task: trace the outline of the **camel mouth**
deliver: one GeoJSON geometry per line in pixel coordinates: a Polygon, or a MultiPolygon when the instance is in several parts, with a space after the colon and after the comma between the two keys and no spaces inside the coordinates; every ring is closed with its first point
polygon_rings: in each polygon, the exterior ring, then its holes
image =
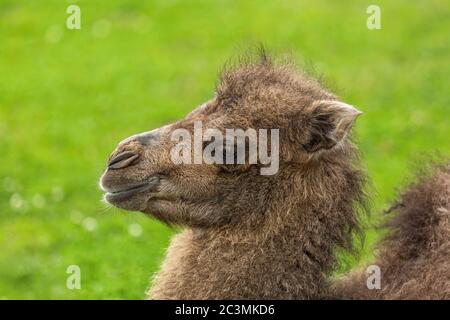
{"type": "Polygon", "coordinates": [[[105,189],[105,194],[104,199],[109,203],[114,204],[128,200],[138,193],[155,189],[159,184],[160,179],[158,176],[154,176],[144,182],[130,186],[127,186],[123,188],[105,189]]]}

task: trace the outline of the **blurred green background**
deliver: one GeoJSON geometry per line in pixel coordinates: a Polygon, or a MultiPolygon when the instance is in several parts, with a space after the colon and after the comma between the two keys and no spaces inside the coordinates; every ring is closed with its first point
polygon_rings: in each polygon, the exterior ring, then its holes
{"type": "MultiPolygon", "coordinates": [[[[107,208],[102,202],[98,184],[107,157],[118,141],[130,135],[176,120],[212,95],[217,74],[224,62],[252,44],[262,42],[275,53],[291,53],[301,63],[312,63],[320,73],[324,73],[335,91],[347,102],[355,105],[365,113],[358,121],[356,129],[364,161],[373,179],[377,192],[372,223],[378,221],[381,212],[395,196],[395,191],[411,173],[411,165],[417,154],[439,150],[448,156],[450,149],[449,107],[449,45],[450,13],[448,0],[375,1],[381,7],[382,30],[368,30],[366,9],[373,1],[134,1],[130,0],[72,1],[0,0],[0,299],[54,298],[71,299],[142,298],[152,273],[156,271],[173,230],[141,215],[107,208]],[[71,3],[81,7],[81,30],[66,29],[67,8],[71,3]],[[66,289],[67,267],[73,264],[81,267],[81,290],[66,289]]],[[[370,228],[362,260],[370,259],[377,232],[370,228]]]]}

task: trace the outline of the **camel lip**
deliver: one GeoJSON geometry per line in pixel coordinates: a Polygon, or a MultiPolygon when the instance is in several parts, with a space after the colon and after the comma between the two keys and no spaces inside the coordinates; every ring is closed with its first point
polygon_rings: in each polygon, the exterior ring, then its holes
{"type": "Polygon", "coordinates": [[[160,180],[158,176],[153,176],[146,181],[132,186],[128,186],[122,189],[117,189],[111,190],[105,189],[105,200],[112,204],[123,201],[127,200],[136,194],[152,189],[158,186],[160,180]]]}

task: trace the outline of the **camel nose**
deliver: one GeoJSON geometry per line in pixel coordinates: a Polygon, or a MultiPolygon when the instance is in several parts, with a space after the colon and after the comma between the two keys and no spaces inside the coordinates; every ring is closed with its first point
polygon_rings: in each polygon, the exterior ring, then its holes
{"type": "Polygon", "coordinates": [[[125,151],[120,153],[119,153],[110,158],[108,162],[108,169],[112,169],[111,170],[124,168],[130,166],[133,162],[135,160],[139,157],[139,154],[135,152],[131,151],[125,151]]]}

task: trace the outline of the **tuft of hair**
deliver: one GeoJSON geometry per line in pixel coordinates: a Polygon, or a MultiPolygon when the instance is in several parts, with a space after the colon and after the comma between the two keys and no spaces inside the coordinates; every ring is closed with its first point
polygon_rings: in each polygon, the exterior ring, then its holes
{"type": "Polygon", "coordinates": [[[229,60],[224,64],[219,73],[218,80],[216,84],[216,91],[219,97],[232,103],[240,98],[243,92],[247,92],[253,87],[261,87],[266,84],[279,84],[285,86],[289,84],[301,83],[303,87],[307,87],[308,91],[305,93],[318,99],[330,99],[336,97],[329,88],[332,83],[322,74],[316,69],[312,63],[305,62],[300,64],[296,63],[295,58],[291,55],[286,55],[274,58],[264,45],[260,44],[243,51],[240,54],[229,60]],[[327,88],[327,92],[323,91],[327,88]]]}
{"type": "MultiPolygon", "coordinates": [[[[416,258],[422,254],[431,250],[445,246],[450,250],[450,161],[449,163],[439,164],[429,169],[422,170],[421,175],[416,182],[411,185],[406,191],[401,194],[400,199],[386,212],[395,214],[394,218],[386,224],[393,231],[386,238],[384,244],[394,246],[397,250],[398,258],[407,260],[416,258]]],[[[450,260],[450,251],[448,257],[450,260]]]]}

